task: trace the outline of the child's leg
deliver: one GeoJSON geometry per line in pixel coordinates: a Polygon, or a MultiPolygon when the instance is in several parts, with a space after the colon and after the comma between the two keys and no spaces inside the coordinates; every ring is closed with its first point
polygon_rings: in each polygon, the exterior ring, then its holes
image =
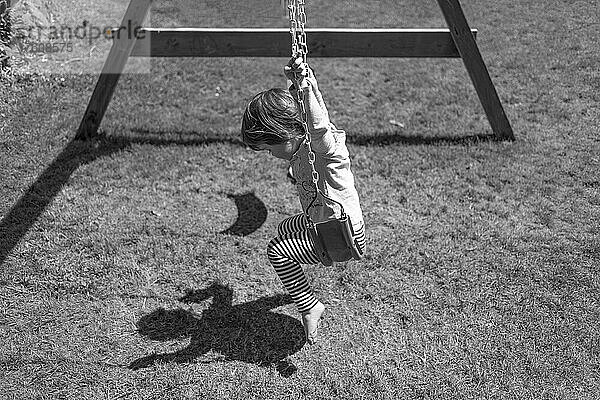
{"type": "Polygon", "coordinates": [[[362,254],[363,253],[364,255],[366,241],[364,224],[354,232],[354,236],[353,237],[357,242],[357,244],[362,254]]]}
{"type": "Polygon", "coordinates": [[[307,221],[306,216],[302,213],[289,217],[280,222],[278,226],[278,235],[282,236],[289,233],[298,232],[306,229],[307,225],[307,221]]]}
{"type": "Polygon", "coordinates": [[[301,231],[286,233],[273,239],[269,244],[267,250],[267,254],[270,262],[273,266],[283,285],[290,295],[301,313],[307,312],[319,302],[314,295],[310,287],[300,264],[315,264],[319,262],[307,230],[301,231]]]}
{"type": "MultiPolygon", "coordinates": [[[[301,314],[307,342],[312,345],[317,341],[317,331],[320,319],[325,307],[314,295],[299,263],[314,264],[319,262],[307,230],[302,230],[281,235],[273,239],[268,246],[267,253],[270,261],[284,286],[292,298],[301,314]]],[[[293,221],[289,221],[291,226],[295,226],[293,221]]]]}

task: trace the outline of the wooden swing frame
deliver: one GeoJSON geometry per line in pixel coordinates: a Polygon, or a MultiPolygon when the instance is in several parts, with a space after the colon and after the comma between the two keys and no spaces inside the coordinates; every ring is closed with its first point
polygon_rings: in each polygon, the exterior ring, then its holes
{"type": "MultiPolygon", "coordinates": [[[[113,36],[114,41],[76,134],[76,139],[86,139],[95,137],[121,75],[129,57],[289,57],[290,29],[234,28],[229,29],[209,28],[142,28],[142,24],[148,13],[152,0],[131,0],[122,23],[122,27],[138,27],[135,34],[113,36]]],[[[448,29],[306,29],[311,58],[322,57],[461,58],[471,79],[495,136],[498,140],[515,140],[514,134],[476,43],[477,30],[470,28],[458,0],[437,0],[448,25],[448,29]]]]}

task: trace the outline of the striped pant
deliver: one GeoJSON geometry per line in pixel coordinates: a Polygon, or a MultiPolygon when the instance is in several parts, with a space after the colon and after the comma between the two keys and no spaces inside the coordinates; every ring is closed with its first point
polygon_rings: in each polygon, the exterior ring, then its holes
{"type": "MultiPolygon", "coordinates": [[[[279,277],[283,285],[290,295],[301,313],[308,311],[317,304],[318,300],[314,295],[300,264],[315,264],[319,261],[307,229],[307,221],[304,214],[298,214],[283,220],[278,227],[278,236],[271,240],[267,248],[267,253],[269,260],[279,277]]],[[[354,236],[363,251],[365,246],[364,225],[354,236]]]]}

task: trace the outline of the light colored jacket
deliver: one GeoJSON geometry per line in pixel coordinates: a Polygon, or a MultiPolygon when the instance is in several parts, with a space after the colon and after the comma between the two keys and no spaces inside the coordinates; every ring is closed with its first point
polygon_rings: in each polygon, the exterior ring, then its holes
{"type": "MultiPolygon", "coordinates": [[[[303,87],[308,127],[311,134],[311,146],[315,156],[315,168],[319,175],[319,188],[327,196],[341,203],[345,212],[350,217],[355,233],[364,223],[362,212],[357,191],[355,187],[354,177],[350,168],[351,164],[348,150],[346,146],[346,135],[345,131],[338,129],[330,122],[328,113],[315,80],[310,80],[308,87],[303,87]]],[[[305,140],[291,158],[290,163],[295,180],[299,197],[304,212],[315,196],[315,189],[312,179],[312,174],[308,159],[308,147],[305,140]]],[[[341,213],[340,207],[334,203],[323,199],[320,195],[309,210],[309,215],[314,222],[321,222],[339,217],[341,213]]],[[[296,89],[290,88],[292,95],[296,97],[296,89]]]]}

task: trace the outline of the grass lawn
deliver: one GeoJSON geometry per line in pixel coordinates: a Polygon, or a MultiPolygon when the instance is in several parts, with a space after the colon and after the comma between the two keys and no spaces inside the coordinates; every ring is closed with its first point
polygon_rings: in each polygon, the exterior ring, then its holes
{"type": "MultiPolygon", "coordinates": [[[[348,132],[348,144],[367,226],[369,253],[363,260],[329,268],[315,265],[305,267],[314,290],[327,306],[319,344],[306,346],[298,314],[266,258],[266,246],[280,220],[301,210],[293,186],[286,181],[286,164],[244,148],[239,139],[240,115],[248,99],[260,89],[283,86],[282,59],[153,59],[152,74],[123,75],[102,126],[103,138],[86,142],[72,140],[98,76],[91,74],[29,74],[15,70],[0,79],[0,398],[46,399],[277,399],[290,398],[347,399],[598,399],[600,391],[600,120],[599,26],[596,1],[506,1],[477,0],[462,4],[472,27],[479,28],[478,43],[517,137],[516,142],[496,142],[461,60],[313,59],[333,121],[348,132]]],[[[435,1],[313,1],[307,5],[309,26],[443,27],[443,19],[435,1]]],[[[285,20],[247,2],[206,1],[195,7],[185,0],[164,0],[153,6],[152,25],[285,26],[285,20]]]]}

